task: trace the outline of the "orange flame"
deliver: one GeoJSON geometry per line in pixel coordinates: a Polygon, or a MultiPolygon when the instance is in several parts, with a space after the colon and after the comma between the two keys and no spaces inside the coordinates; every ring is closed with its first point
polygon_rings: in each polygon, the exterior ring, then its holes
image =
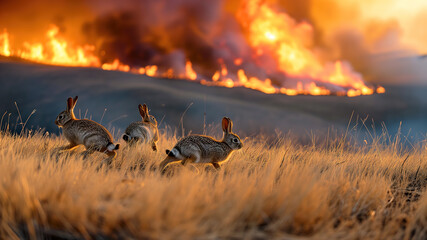
{"type": "Polygon", "coordinates": [[[376,91],[377,93],[381,94],[385,93],[385,88],[381,86],[379,86],[376,91]]]}
{"type": "Polygon", "coordinates": [[[115,70],[127,72],[130,70],[130,66],[128,65],[123,64],[117,59],[116,59],[112,62],[114,63],[106,63],[102,64],[101,68],[104,70],[115,70]]]}
{"type": "MultiPolygon", "coordinates": [[[[319,82],[329,83],[349,89],[346,95],[353,96],[373,94],[376,91],[371,87],[367,86],[360,74],[353,72],[350,67],[346,66],[340,61],[336,62],[331,72],[326,65],[323,65],[313,51],[312,52],[309,48],[313,38],[313,27],[309,24],[305,22],[298,23],[286,14],[277,12],[265,3],[265,1],[255,0],[249,0],[245,2],[245,7],[238,13],[237,17],[247,32],[249,44],[254,48],[254,52],[258,55],[267,54],[273,55],[277,62],[277,69],[288,75],[298,77],[308,77],[319,82]]],[[[301,87],[304,89],[297,88],[298,94],[324,95],[330,94],[329,90],[317,86],[314,81],[301,87]]],[[[284,90],[282,88],[277,90],[285,94],[294,95],[294,91],[284,90]]],[[[269,88],[268,84],[261,87],[269,88]]],[[[383,88],[376,92],[382,92],[383,88]]]]}
{"type": "Polygon", "coordinates": [[[187,61],[186,64],[186,77],[191,80],[195,80],[197,79],[197,75],[195,71],[194,71],[192,67],[192,63],[189,61],[187,61]]]}
{"type": "Polygon", "coordinates": [[[212,80],[215,82],[219,80],[220,76],[220,75],[219,71],[216,71],[212,77],[212,80]]]}
{"type": "Polygon", "coordinates": [[[94,50],[94,46],[87,45],[85,46],[70,47],[67,41],[59,37],[59,28],[53,24],[47,32],[47,41],[45,44],[39,43],[32,43],[24,42],[24,48],[26,49],[18,51],[17,56],[22,58],[37,62],[56,65],[71,66],[89,66],[100,67],[99,59],[92,53],[94,50]]]}
{"type": "Polygon", "coordinates": [[[286,14],[277,11],[270,7],[265,1],[255,0],[246,0],[244,6],[238,13],[236,17],[241,24],[247,35],[248,42],[253,50],[252,62],[258,64],[262,67],[263,61],[255,61],[259,56],[268,55],[274,59],[276,71],[290,78],[299,79],[296,86],[286,86],[277,81],[273,82],[270,78],[260,78],[253,76],[248,76],[243,67],[249,60],[237,56],[232,62],[233,68],[228,69],[223,59],[218,59],[220,68],[216,70],[209,81],[205,80],[203,75],[198,74],[193,68],[193,63],[187,59],[185,63],[185,73],[174,72],[174,69],[160,70],[156,64],[138,68],[134,68],[116,59],[112,62],[102,63],[94,53],[96,47],[89,45],[75,46],[60,36],[60,29],[56,26],[52,25],[46,33],[46,41],[42,43],[31,43],[25,42],[22,49],[11,50],[9,43],[9,33],[5,30],[0,35],[0,55],[7,56],[13,56],[37,62],[48,64],[70,66],[98,67],[104,70],[113,70],[143,74],[152,77],[183,78],[199,82],[207,86],[238,87],[244,87],[260,91],[269,94],[277,94],[296,95],[300,94],[319,95],[327,95],[334,94],[351,97],[376,93],[384,93],[385,89],[380,86],[376,88],[368,86],[364,81],[360,73],[354,72],[348,63],[339,60],[334,63],[322,63],[317,55],[310,49],[313,39],[313,26],[303,21],[299,23],[286,14]],[[330,85],[338,86],[341,90],[332,92],[326,87],[330,85]]]}
{"type": "Polygon", "coordinates": [[[146,66],[145,69],[145,74],[148,76],[152,77],[156,76],[156,75],[158,68],[156,65],[148,65],[150,66],[146,66]]]}
{"type": "Polygon", "coordinates": [[[9,37],[8,33],[5,28],[2,34],[0,34],[0,55],[8,56],[12,55],[11,54],[9,43],[9,37]]]}

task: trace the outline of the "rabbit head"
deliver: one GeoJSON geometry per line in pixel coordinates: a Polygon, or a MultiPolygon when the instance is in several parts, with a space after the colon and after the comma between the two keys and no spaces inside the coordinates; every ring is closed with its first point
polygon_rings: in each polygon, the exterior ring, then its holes
{"type": "Polygon", "coordinates": [[[61,112],[57,117],[55,121],[55,124],[60,127],[61,127],[68,122],[76,119],[73,111],[78,99],[78,97],[77,95],[74,99],[70,97],[67,101],[67,106],[66,110],[61,112]]]}
{"type": "Polygon", "coordinates": [[[147,105],[145,104],[143,105],[139,104],[139,106],[138,106],[140,114],[143,120],[143,122],[151,123],[157,126],[157,122],[154,116],[150,115],[149,116],[149,111],[147,105]]]}
{"type": "Polygon", "coordinates": [[[242,144],[241,140],[238,135],[237,135],[232,132],[232,128],[233,124],[230,118],[224,117],[222,121],[222,128],[224,132],[224,136],[222,142],[224,142],[234,150],[241,149],[243,146],[243,142],[242,144]]]}

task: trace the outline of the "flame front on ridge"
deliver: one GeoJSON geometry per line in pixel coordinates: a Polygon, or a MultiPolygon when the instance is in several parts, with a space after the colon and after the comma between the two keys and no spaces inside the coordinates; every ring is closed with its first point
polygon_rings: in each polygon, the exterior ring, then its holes
{"type": "Polygon", "coordinates": [[[24,42],[23,48],[12,48],[10,42],[10,36],[6,28],[0,35],[0,55],[8,57],[12,56],[46,64],[68,66],[97,67],[106,70],[116,70],[155,77],[178,78],[193,80],[209,86],[236,87],[242,87],[249,88],[269,94],[277,94],[296,95],[300,94],[313,95],[338,95],[351,97],[386,92],[383,87],[368,86],[363,79],[362,75],[354,71],[349,63],[339,60],[332,62],[321,62],[315,52],[311,50],[313,39],[313,26],[306,22],[298,22],[285,13],[276,10],[263,1],[255,0],[246,0],[235,16],[242,29],[251,50],[250,57],[236,56],[232,62],[227,61],[227,66],[224,60],[218,57],[217,61],[220,67],[209,76],[201,74],[196,71],[200,67],[189,59],[185,60],[183,72],[172,68],[165,69],[156,65],[148,65],[144,67],[133,67],[122,63],[118,58],[111,62],[102,62],[95,52],[95,46],[90,45],[76,46],[69,41],[61,37],[59,28],[53,24],[47,31],[44,42],[24,42]],[[256,66],[265,70],[267,78],[249,74],[251,67],[247,66],[256,66]]]}

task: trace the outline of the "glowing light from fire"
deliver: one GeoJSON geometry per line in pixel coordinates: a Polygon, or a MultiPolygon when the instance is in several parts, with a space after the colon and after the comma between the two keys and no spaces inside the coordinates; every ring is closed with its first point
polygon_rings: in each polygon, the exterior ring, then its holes
{"type": "Polygon", "coordinates": [[[258,52],[267,53],[275,57],[279,70],[289,74],[300,75],[302,74],[310,76],[322,69],[321,65],[312,52],[306,47],[306,43],[310,42],[313,32],[313,28],[309,24],[304,22],[300,23],[296,23],[294,19],[283,13],[276,12],[276,11],[263,2],[256,0],[248,0],[245,7],[238,13],[238,18],[247,31],[249,44],[258,52]]]}
{"type": "Polygon", "coordinates": [[[195,80],[197,79],[197,75],[195,71],[194,71],[192,67],[192,63],[189,61],[187,61],[186,64],[186,77],[190,79],[191,80],[195,80]]]}
{"type": "Polygon", "coordinates": [[[344,69],[343,62],[337,61],[334,66],[334,71],[326,76],[323,81],[329,82],[339,86],[354,88],[349,90],[347,95],[351,97],[361,95],[369,95],[374,93],[374,89],[366,86],[360,74],[354,73],[349,69],[344,69]]]}
{"type": "Polygon", "coordinates": [[[386,93],[385,92],[385,88],[381,86],[377,87],[377,88],[376,92],[380,94],[386,93]]]}
{"type": "MultiPolygon", "coordinates": [[[[336,62],[332,70],[325,65],[321,63],[315,53],[308,48],[313,39],[313,28],[309,23],[303,22],[299,23],[286,14],[275,11],[274,9],[267,5],[265,1],[255,0],[246,0],[245,5],[237,15],[238,19],[246,30],[249,43],[252,47],[257,55],[269,54],[276,59],[278,70],[288,75],[296,77],[307,77],[313,79],[312,83],[303,86],[299,85],[296,90],[298,94],[325,95],[331,94],[329,90],[318,86],[315,82],[331,83],[335,85],[340,86],[347,90],[347,96],[355,96],[373,94],[375,89],[367,86],[360,74],[353,72],[351,68],[340,61],[336,62]]],[[[284,94],[295,95],[294,91],[284,88],[279,88],[277,91],[284,94]]],[[[268,83],[265,85],[266,89],[269,89],[268,83]]],[[[264,92],[270,92],[270,90],[260,90],[264,92]]],[[[380,89],[375,92],[381,92],[384,89],[380,89]]]]}
{"type": "Polygon", "coordinates": [[[243,60],[241,58],[237,58],[234,60],[234,64],[237,66],[240,66],[242,64],[243,60]]]}
{"type": "Polygon", "coordinates": [[[9,43],[9,37],[8,33],[5,28],[2,34],[0,34],[0,55],[9,56],[11,55],[9,43]]]}
{"type": "Polygon", "coordinates": [[[221,75],[223,76],[227,76],[228,75],[228,71],[227,67],[223,64],[221,64],[221,75]]]}
{"type": "Polygon", "coordinates": [[[156,75],[158,68],[156,65],[148,65],[150,66],[146,66],[145,69],[145,73],[147,76],[151,76],[152,77],[156,76],[156,75]]]}
{"type": "Polygon", "coordinates": [[[220,72],[218,71],[216,71],[212,77],[212,80],[215,82],[219,80],[220,76],[220,72]]]}
{"type": "Polygon", "coordinates": [[[117,59],[112,62],[102,63],[95,54],[95,47],[90,45],[78,46],[72,44],[60,36],[60,29],[56,26],[52,25],[46,33],[46,41],[42,43],[33,43],[25,42],[22,49],[11,49],[9,41],[9,33],[5,30],[0,35],[0,55],[7,56],[13,56],[37,62],[48,64],[70,66],[98,67],[104,70],[114,70],[139,74],[144,74],[151,77],[184,78],[210,86],[220,86],[229,88],[236,87],[244,87],[260,91],[269,94],[277,94],[296,95],[300,94],[319,95],[328,95],[333,94],[350,97],[385,92],[384,88],[380,86],[376,88],[367,86],[360,74],[353,71],[349,64],[341,61],[325,64],[320,61],[314,52],[310,50],[310,45],[313,39],[313,27],[305,22],[298,23],[286,14],[278,12],[267,5],[265,1],[253,0],[247,0],[245,5],[237,15],[237,18],[241,23],[246,32],[249,44],[253,50],[253,59],[243,59],[237,56],[229,63],[235,66],[227,68],[226,61],[218,59],[219,67],[208,81],[193,69],[193,63],[187,59],[185,63],[185,72],[180,72],[175,69],[159,70],[159,66],[151,65],[137,68],[133,68],[117,59]],[[280,81],[273,82],[269,77],[260,78],[253,76],[248,76],[244,69],[243,62],[259,63],[256,58],[267,55],[276,61],[277,71],[283,73],[283,75],[297,79],[304,79],[309,81],[298,81],[295,87],[280,86],[280,81]],[[332,92],[325,86],[332,85],[340,87],[342,90],[332,92]]]}
{"type": "Polygon", "coordinates": [[[273,41],[277,39],[276,35],[272,34],[274,33],[269,32],[265,32],[265,36],[268,40],[273,41]]]}
{"type": "Polygon", "coordinates": [[[106,63],[102,64],[101,68],[104,70],[115,70],[128,72],[130,70],[130,66],[128,65],[123,64],[117,59],[116,59],[112,62],[114,63],[106,63]]]}
{"type": "MultiPolygon", "coordinates": [[[[38,43],[31,43],[25,42],[24,45],[25,50],[18,50],[16,56],[33,61],[59,65],[74,66],[99,66],[98,58],[91,54],[87,54],[86,50],[93,51],[94,48],[90,46],[80,47],[76,47],[74,51],[69,47],[67,42],[58,38],[58,34],[59,30],[56,26],[52,26],[47,33],[48,40],[46,44],[38,43]]],[[[12,56],[9,43],[9,37],[8,32],[5,30],[0,36],[0,44],[1,42],[0,54],[6,56],[12,56]]]]}

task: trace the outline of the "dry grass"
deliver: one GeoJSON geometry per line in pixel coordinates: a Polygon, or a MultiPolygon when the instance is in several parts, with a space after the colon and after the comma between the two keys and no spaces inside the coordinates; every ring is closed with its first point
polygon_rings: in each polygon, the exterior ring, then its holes
{"type": "Polygon", "coordinates": [[[16,135],[0,133],[0,239],[33,238],[87,238],[188,239],[231,239],[236,238],[259,239],[267,238],[312,239],[427,239],[427,233],[427,151],[422,143],[406,151],[398,142],[382,137],[376,137],[368,144],[358,144],[337,137],[323,145],[302,146],[282,135],[267,142],[246,138],[244,148],[233,155],[219,172],[208,166],[176,166],[171,168],[167,176],[160,175],[155,166],[165,157],[164,149],[174,146],[177,138],[171,134],[162,134],[158,147],[160,151],[154,154],[149,147],[140,145],[130,150],[123,142],[114,167],[97,171],[98,164],[106,156],[96,153],[84,161],[80,154],[82,147],[70,153],[57,154],[54,149],[67,143],[63,138],[40,133],[16,135]]]}

